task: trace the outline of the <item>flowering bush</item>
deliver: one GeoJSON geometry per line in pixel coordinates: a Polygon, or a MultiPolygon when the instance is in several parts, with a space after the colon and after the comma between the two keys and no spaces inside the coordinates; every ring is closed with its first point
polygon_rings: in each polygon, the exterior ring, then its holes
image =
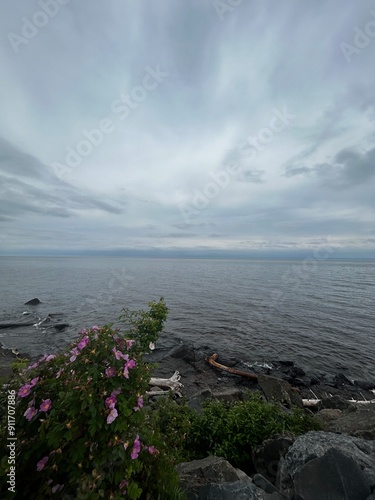
{"type": "MultiPolygon", "coordinates": [[[[143,397],[148,386],[151,367],[142,360],[142,356],[156,339],[167,316],[167,308],[162,298],[158,303],[150,302],[150,311],[131,315],[126,310],[124,318],[128,320],[129,329],[123,333],[109,325],[82,330],[79,338],[61,355],[45,355],[37,362],[29,366],[23,373],[23,384],[17,388],[18,397],[16,422],[17,438],[17,498],[75,498],[79,499],[114,498],[179,498],[168,492],[177,489],[177,477],[167,456],[165,447],[147,412],[143,407],[143,397]]],[[[2,482],[6,478],[7,462],[2,461],[2,482]]]]}

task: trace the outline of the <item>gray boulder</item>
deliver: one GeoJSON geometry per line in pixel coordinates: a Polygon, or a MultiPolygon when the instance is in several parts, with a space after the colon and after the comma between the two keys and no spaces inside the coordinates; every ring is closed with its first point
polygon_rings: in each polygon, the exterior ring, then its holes
{"type": "MultiPolygon", "coordinates": [[[[332,464],[339,454],[345,456],[348,460],[347,465],[354,475],[357,465],[362,474],[362,478],[360,482],[356,474],[356,477],[363,488],[373,485],[375,488],[375,442],[349,436],[336,434],[328,432],[322,432],[312,431],[297,438],[284,457],[280,461],[276,485],[281,492],[292,496],[294,489],[294,482],[300,485],[305,481],[311,471],[309,468],[302,472],[303,468],[312,461],[320,459],[330,450],[334,449],[333,455],[329,454],[325,457],[323,461],[318,461],[309,466],[315,471],[328,467],[328,463],[332,464]]],[[[336,470],[341,471],[340,467],[345,468],[344,459],[338,458],[339,465],[336,470]]],[[[321,481],[318,473],[315,485],[318,488],[321,481]]],[[[330,484],[324,483],[322,487],[328,488],[330,484]]],[[[333,496],[333,500],[339,497],[333,496]]],[[[336,492],[338,487],[336,482],[336,492]]]]}
{"type": "Polygon", "coordinates": [[[273,484],[275,483],[280,459],[286,454],[288,450],[294,442],[294,437],[291,435],[285,435],[275,436],[272,438],[265,440],[264,442],[253,449],[252,456],[253,463],[257,473],[262,475],[262,476],[273,484]]]}
{"type": "Polygon", "coordinates": [[[292,387],[287,381],[278,379],[277,378],[265,375],[258,375],[258,383],[267,400],[272,401],[278,402],[287,407],[291,408],[295,406],[303,408],[302,398],[300,396],[292,387]]]}
{"type": "Polygon", "coordinates": [[[334,419],[327,423],[325,428],[331,432],[341,433],[370,440],[375,440],[375,404],[368,404],[357,408],[353,411],[348,411],[343,413],[336,419],[334,419]]]}
{"type": "Polygon", "coordinates": [[[371,482],[363,474],[359,466],[354,460],[335,448],[330,448],[323,456],[310,461],[295,474],[294,481],[294,488],[297,498],[301,497],[305,500],[364,500],[371,494],[371,482]]]}
{"type": "Polygon", "coordinates": [[[269,498],[265,492],[255,486],[252,481],[243,471],[234,468],[231,464],[221,457],[210,456],[203,459],[179,464],[176,468],[180,479],[182,488],[187,496],[188,500],[212,499],[217,500],[231,499],[236,500],[265,500],[269,498]]]}

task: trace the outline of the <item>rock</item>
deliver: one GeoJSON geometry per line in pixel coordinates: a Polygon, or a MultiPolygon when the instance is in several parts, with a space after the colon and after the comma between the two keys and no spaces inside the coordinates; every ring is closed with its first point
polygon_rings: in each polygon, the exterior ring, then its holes
{"type": "Polygon", "coordinates": [[[289,371],[290,374],[293,378],[304,377],[306,374],[304,370],[296,366],[293,366],[289,371]]]}
{"type": "Polygon", "coordinates": [[[347,386],[353,385],[352,381],[347,378],[344,374],[340,373],[339,374],[335,376],[334,381],[335,385],[337,388],[341,388],[343,386],[349,385],[347,386]]]}
{"type": "Polygon", "coordinates": [[[284,494],[292,496],[294,492],[294,486],[293,482],[297,473],[311,461],[321,457],[329,450],[333,448],[341,453],[356,463],[363,474],[365,484],[375,485],[375,442],[357,438],[352,436],[335,434],[330,432],[312,431],[297,438],[289,449],[284,458],[280,460],[276,487],[284,494]]]}
{"type": "Polygon", "coordinates": [[[350,407],[352,403],[350,403],[342,397],[337,395],[327,398],[322,399],[320,404],[320,408],[325,409],[337,409],[344,410],[350,407]]]}
{"type": "Polygon", "coordinates": [[[4,323],[0,323],[0,329],[11,328],[16,328],[28,326],[33,326],[35,322],[36,321],[31,321],[33,322],[26,322],[4,323]]]}
{"type": "Polygon", "coordinates": [[[327,424],[333,420],[335,420],[339,418],[342,414],[342,410],[338,409],[322,409],[315,414],[316,419],[319,421],[325,430],[329,430],[327,424]]]}
{"type": "Polygon", "coordinates": [[[265,375],[258,375],[258,383],[265,396],[268,401],[276,401],[289,408],[296,406],[303,408],[302,398],[296,393],[288,382],[284,380],[277,379],[277,378],[265,375]]]}
{"type": "Polygon", "coordinates": [[[289,360],[281,360],[274,363],[277,364],[278,364],[282,366],[288,367],[292,367],[294,366],[294,362],[289,360]]]}
{"type": "Polygon", "coordinates": [[[189,406],[200,414],[203,410],[203,402],[207,400],[208,399],[212,399],[213,395],[211,389],[207,388],[205,388],[201,390],[192,395],[189,400],[189,406]]]}
{"type": "Polygon", "coordinates": [[[30,300],[25,303],[24,305],[37,305],[41,303],[41,302],[38,298],[34,298],[30,300]]]}
{"type": "Polygon", "coordinates": [[[279,493],[277,489],[273,484],[260,474],[255,474],[252,478],[253,483],[259,488],[266,492],[267,493],[272,493],[276,492],[279,493]]]}
{"type": "Polygon", "coordinates": [[[54,328],[59,331],[60,331],[66,328],[67,327],[69,327],[69,324],[67,323],[58,323],[54,325],[54,328]]]}
{"type": "Polygon", "coordinates": [[[290,447],[293,443],[294,439],[293,435],[283,435],[281,436],[276,436],[266,440],[260,445],[254,448],[252,454],[252,458],[254,466],[258,474],[260,474],[269,481],[274,484],[276,479],[279,461],[287,452],[290,447]]]}
{"type": "Polygon", "coordinates": [[[215,392],[212,394],[215,399],[227,402],[243,401],[244,399],[244,392],[239,389],[233,388],[230,388],[215,392]]]}
{"type": "Polygon", "coordinates": [[[369,391],[375,388],[375,383],[362,380],[354,380],[354,385],[355,385],[365,390],[369,391]]]}
{"type": "MultiPolygon", "coordinates": [[[[214,483],[206,485],[200,488],[197,499],[202,500],[264,500],[269,497],[264,495],[254,484],[248,483],[241,481],[236,482],[214,483]]],[[[193,498],[188,496],[188,499],[193,498]]]]}
{"type": "Polygon", "coordinates": [[[346,434],[368,440],[375,440],[375,404],[357,406],[354,411],[347,411],[342,413],[337,419],[333,420],[327,424],[326,429],[332,432],[346,434]]]}
{"type": "Polygon", "coordinates": [[[262,499],[261,496],[241,497],[243,490],[248,491],[245,487],[250,485],[252,494],[257,490],[248,476],[244,472],[234,468],[231,464],[221,457],[210,456],[203,459],[179,464],[176,467],[181,483],[182,488],[185,492],[189,500],[212,498],[216,500],[220,498],[247,498],[262,499]],[[213,494],[222,495],[232,493],[237,495],[236,490],[239,496],[212,496],[213,494]],[[218,489],[216,485],[224,483],[224,487],[218,489]]]}
{"type": "Polygon", "coordinates": [[[354,460],[335,448],[331,448],[322,456],[312,460],[295,473],[294,484],[295,495],[306,500],[361,500],[366,499],[371,492],[371,484],[368,478],[364,476],[358,465],[354,460]]]}
{"type": "Polygon", "coordinates": [[[181,345],[175,348],[170,352],[170,356],[173,358],[181,359],[190,364],[196,361],[196,355],[195,351],[193,347],[187,344],[181,344],[181,345]]]}

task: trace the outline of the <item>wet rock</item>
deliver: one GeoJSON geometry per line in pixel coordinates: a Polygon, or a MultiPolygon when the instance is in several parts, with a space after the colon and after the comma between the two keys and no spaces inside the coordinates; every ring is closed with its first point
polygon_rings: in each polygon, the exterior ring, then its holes
{"type": "Polygon", "coordinates": [[[328,430],[328,423],[334,420],[337,420],[342,414],[342,410],[338,409],[322,409],[315,414],[315,416],[318,421],[323,427],[326,430],[328,430]]]}
{"type": "Polygon", "coordinates": [[[352,436],[336,434],[329,432],[325,432],[311,431],[297,438],[289,449],[284,458],[280,460],[278,475],[276,486],[282,493],[292,496],[294,492],[294,480],[297,473],[311,461],[323,457],[329,449],[333,448],[355,462],[363,473],[365,484],[370,484],[375,486],[375,442],[357,438],[352,436]]]}
{"type": "Polygon", "coordinates": [[[296,472],[294,479],[294,485],[295,495],[306,500],[361,500],[366,499],[371,492],[371,481],[365,477],[356,461],[334,448],[330,448],[324,455],[309,462],[296,472]]]}
{"type": "Polygon", "coordinates": [[[289,371],[290,375],[294,378],[297,378],[304,377],[306,374],[304,370],[296,366],[293,366],[289,371]]]}
{"type": "Polygon", "coordinates": [[[259,488],[263,490],[265,492],[270,494],[274,493],[278,493],[280,494],[275,486],[263,476],[261,474],[257,473],[252,478],[253,483],[259,488]]]}
{"type": "Polygon", "coordinates": [[[275,364],[278,364],[285,367],[292,367],[294,366],[294,362],[289,360],[278,360],[280,361],[276,361],[275,364]]]}
{"type": "Polygon", "coordinates": [[[325,409],[337,409],[344,410],[350,407],[351,405],[347,400],[342,397],[338,395],[334,395],[331,397],[322,399],[321,403],[320,404],[320,408],[325,409]]]}
{"type": "Polygon", "coordinates": [[[24,305],[37,305],[41,303],[41,302],[38,298],[34,298],[30,300],[25,303],[24,305]]]}
{"type": "Polygon", "coordinates": [[[369,391],[375,388],[375,383],[362,380],[354,380],[354,385],[359,387],[362,389],[369,391]]]}
{"type": "Polygon", "coordinates": [[[190,364],[190,363],[194,363],[196,360],[196,354],[195,350],[191,345],[187,344],[183,344],[173,349],[170,353],[171,358],[181,359],[190,364]]]}
{"type": "Polygon", "coordinates": [[[59,331],[61,331],[67,327],[69,327],[69,324],[67,323],[58,323],[54,325],[54,328],[59,331]]]}
{"type": "Polygon", "coordinates": [[[356,407],[354,411],[345,411],[336,419],[328,423],[326,429],[332,432],[346,434],[368,440],[375,440],[375,404],[364,405],[356,407]]]}
{"type": "Polygon", "coordinates": [[[339,374],[335,376],[334,381],[335,385],[337,388],[341,388],[343,386],[349,386],[353,385],[353,382],[347,378],[344,374],[340,373],[339,374]]]}
{"type": "Polygon", "coordinates": [[[254,448],[252,455],[253,464],[258,474],[260,474],[273,484],[275,484],[279,461],[287,452],[294,441],[294,437],[291,435],[284,435],[280,436],[276,436],[266,440],[260,445],[254,448]]]}
{"type": "Polygon", "coordinates": [[[265,375],[258,375],[258,383],[265,396],[268,401],[276,401],[289,408],[296,406],[303,408],[302,398],[299,395],[291,386],[287,381],[277,379],[277,378],[265,375]]]}

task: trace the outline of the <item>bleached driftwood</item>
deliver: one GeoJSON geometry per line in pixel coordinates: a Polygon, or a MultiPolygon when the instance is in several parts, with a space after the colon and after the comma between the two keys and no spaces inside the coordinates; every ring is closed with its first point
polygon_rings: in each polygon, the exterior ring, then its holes
{"type": "Polygon", "coordinates": [[[173,391],[177,391],[183,387],[183,384],[179,382],[181,376],[178,371],[174,371],[176,372],[168,379],[161,378],[151,377],[149,385],[153,386],[166,387],[173,390],[173,391]]]}
{"type": "MultiPolygon", "coordinates": [[[[317,405],[321,402],[321,399],[302,399],[303,405],[303,406],[308,407],[313,407],[317,405]]],[[[373,404],[375,403],[375,399],[369,400],[357,400],[351,399],[346,401],[350,403],[361,404],[373,404]]]]}

